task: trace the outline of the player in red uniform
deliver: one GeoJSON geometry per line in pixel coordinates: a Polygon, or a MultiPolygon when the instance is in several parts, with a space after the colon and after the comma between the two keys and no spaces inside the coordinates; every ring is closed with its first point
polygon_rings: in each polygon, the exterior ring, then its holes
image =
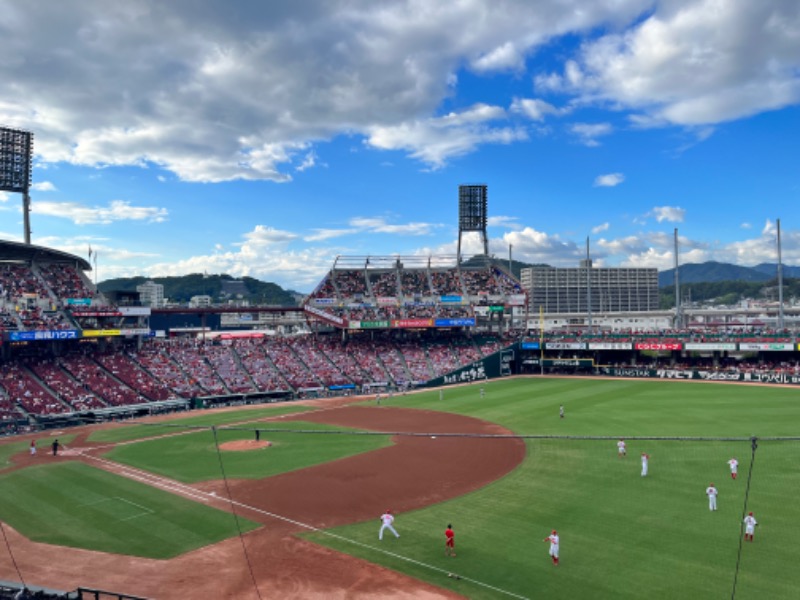
{"type": "Polygon", "coordinates": [[[446,540],[445,547],[445,556],[456,556],[454,549],[454,533],[452,524],[448,524],[445,533],[446,540]]]}

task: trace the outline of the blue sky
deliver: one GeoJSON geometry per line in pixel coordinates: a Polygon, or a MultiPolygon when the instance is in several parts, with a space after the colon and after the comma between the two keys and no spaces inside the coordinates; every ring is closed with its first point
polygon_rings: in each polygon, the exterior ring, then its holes
{"type": "MultiPolygon", "coordinates": [[[[458,184],[488,184],[490,253],[523,261],[575,267],[589,237],[595,265],[673,267],[673,230],[679,229],[681,263],[715,260],[745,265],[776,261],[776,220],[780,218],[784,264],[800,265],[800,143],[800,4],[794,0],[610,0],[462,1],[456,2],[347,0],[276,2],[203,0],[108,2],[101,0],[0,0],[3,54],[0,64],[0,113],[3,125],[34,131],[32,242],[86,256],[90,246],[97,254],[98,280],[134,275],[159,276],[203,272],[255,277],[300,291],[311,291],[338,256],[456,254],[458,184]]],[[[0,193],[0,239],[23,240],[20,195],[0,193]]],[[[465,241],[466,253],[480,251],[476,237],[465,241]]]]}

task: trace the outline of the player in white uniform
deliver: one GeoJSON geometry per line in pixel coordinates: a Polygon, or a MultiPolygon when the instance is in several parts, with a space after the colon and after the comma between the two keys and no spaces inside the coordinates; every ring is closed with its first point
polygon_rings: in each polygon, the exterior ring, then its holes
{"type": "Polygon", "coordinates": [[[641,453],[641,461],[642,465],[641,476],[643,477],[647,476],[648,473],[649,455],[645,453],[641,453]]]}
{"type": "Polygon", "coordinates": [[[744,519],[745,529],[745,541],[754,541],[754,532],[755,528],[758,524],[751,511],[744,519]]]}
{"type": "Polygon", "coordinates": [[[562,404],[559,409],[559,414],[560,418],[564,419],[565,413],[564,407],[562,404]]]}
{"type": "Polygon", "coordinates": [[[707,495],[709,500],[709,510],[713,511],[717,511],[717,499],[718,491],[713,482],[712,482],[706,490],[707,495]]]}
{"type": "Polygon", "coordinates": [[[552,530],[552,533],[542,541],[550,542],[549,554],[552,558],[553,565],[557,566],[559,563],[559,547],[560,539],[558,535],[556,530],[552,530]]]}
{"type": "Polygon", "coordinates": [[[738,460],[735,458],[731,458],[727,463],[729,464],[730,468],[731,476],[734,481],[737,477],[738,465],[738,460]]]}
{"type": "Polygon", "coordinates": [[[617,444],[618,450],[618,455],[621,459],[622,458],[626,456],[626,444],[624,440],[620,439],[617,444]]]}
{"type": "Polygon", "coordinates": [[[382,540],[384,531],[385,529],[389,529],[398,539],[400,537],[396,530],[394,529],[393,525],[394,517],[391,512],[388,508],[385,513],[381,516],[381,520],[382,524],[379,533],[379,540],[382,540]]]}

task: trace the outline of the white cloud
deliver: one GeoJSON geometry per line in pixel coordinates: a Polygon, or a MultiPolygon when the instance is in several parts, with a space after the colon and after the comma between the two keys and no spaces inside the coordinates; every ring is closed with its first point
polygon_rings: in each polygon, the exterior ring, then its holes
{"type": "Polygon", "coordinates": [[[517,230],[522,228],[519,222],[519,218],[512,216],[503,216],[499,215],[497,216],[491,216],[487,217],[487,226],[492,227],[503,227],[514,230],[517,230]]]}
{"type": "Polygon", "coordinates": [[[509,1],[500,9],[490,0],[436,3],[413,0],[391,2],[237,3],[235,10],[218,1],[112,3],[96,0],[67,3],[1,1],[9,27],[3,38],[6,60],[0,64],[0,80],[15,82],[14,94],[0,102],[0,109],[7,124],[35,130],[37,159],[43,166],[60,161],[89,166],[118,165],[159,166],[185,181],[212,182],[235,180],[290,181],[289,173],[306,165],[311,145],[343,135],[368,136],[376,148],[399,148],[435,166],[482,143],[509,143],[522,138],[512,130],[466,132],[458,128],[441,130],[434,139],[437,149],[428,154],[413,140],[397,141],[402,131],[433,117],[458,84],[458,72],[466,68],[478,74],[521,68],[538,47],[562,35],[592,31],[607,23],[615,29],[639,15],[652,0],[599,0],[576,8],[560,0],[542,0],[533,11],[527,2],[509,1]]]}
{"type": "Polygon", "coordinates": [[[629,30],[611,33],[584,43],[578,56],[566,64],[563,74],[551,73],[537,77],[537,84],[546,89],[572,92],[588,102],[604,102],[641,111],[640,123],[669,123],[692,126],[718,123],[800,103],[800,45],[798,41],[800,18],[795,2],[783,0],[761,0],[757,2],[727,2],[716,0],[655,2],[653,13],[629,30]]]}
{"type": "Polygon", "coordinates": [[[507,144],[528,138],[524,129],[509,127],[496,127],[491,125],[492,121],[505,118],[505,111],[499,107],[479,104],[459,113],[450,113],[442,117],[405,123],[395,126],[373,128],[366,143],[374,148],[385,150],[405,150],[414,158],[426,163],[435,169],[443,167],[448,159],[467,154],[483,144],[507,144]]]}
{"type": "Polygon", "coordinates": [[[168,209],[153,207],[141,207],[132,205],[129,201],[119,200],[113,200],[106,206],[88,206],[74,202],[32,201],[32,210],[37,214],[67,219],[78,225],[101,224],[109,224],[114,222],[130,220],[135,221],[145,221],[153,223],[163,222],[168,218],[168,209]]]}
{"type": "Polygon", "coordinates": [[[594,124],[584,123],[575,123],[570,128],[571,133],[577,136],[581,143],[589,147],[595,147],[600,145],[596,138],[611,134],[613,130],[612,126],[608,123],[598,123],[594,124]]]}
{"type": "Polygon", "coordinates": [[[654,207],[651,212],[659,223],[666,221],[669,222],[677,222],[679,223],[684,221],[686,210],[679,207],[661,206],[663,207],[654,207]]]}
{"type": "Polygon", "coordinates": [[[595,187],[614,187],[622,183],[626,179],[622,173],[610,173],[606,174],[600,175],[595,179],[594,184],[595,187]]]}
{"type": "Polygon", "coordinates": [[[477,71],[482,72],[505,70],[514,69],[519,69],[524,66],[524,57],[511,41],[505,43],[493,49],[471,63],[472,68],[477,71]]]}
{"type": "Polygon", "coordinates": [[[536,121],[543,121],[547,115],[561,115],[566,113],[569,109],[560,109],[547,102],[540,99],[520,98],[514,98],[509,110],[513,113],[521,114],[530,119],[536,121]]]}
{"type": "Polygon", "coordinates": [[[55,185],[51,182],[47,181],[42,181],[44,182],[35,183],[30,186],[32,190],[41,192],[56,191],[57,189],[55,185]]]}
{"type": "Polygon", "coordinates": [[[603,223],[603,224],[596,226],[591,229],[591,233],[596,234],[609,230],[610,226],[611,225],[607,222],[603,223]]]}
{"type": "Polygon", "coordinates": [[[403,224],[389,224],[384,218],[378,217],[357,217],[350,219],[349,224],[361,232],[376,233],[382,233],[417,236],[426,235],[430,233],[434,227],[432,224],[423,222],[414,222],[403,224]]]}

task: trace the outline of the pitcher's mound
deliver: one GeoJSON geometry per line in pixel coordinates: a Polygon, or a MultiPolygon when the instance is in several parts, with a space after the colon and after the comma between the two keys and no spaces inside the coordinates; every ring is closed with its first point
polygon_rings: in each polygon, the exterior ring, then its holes
{"type": "Polygon", "coordinates": [[[269,447],[273,444],[269,441],[241,440],[226,442],[220,445],[220,449],[227,451],[241,451],[254,450],[269,447]]]}

